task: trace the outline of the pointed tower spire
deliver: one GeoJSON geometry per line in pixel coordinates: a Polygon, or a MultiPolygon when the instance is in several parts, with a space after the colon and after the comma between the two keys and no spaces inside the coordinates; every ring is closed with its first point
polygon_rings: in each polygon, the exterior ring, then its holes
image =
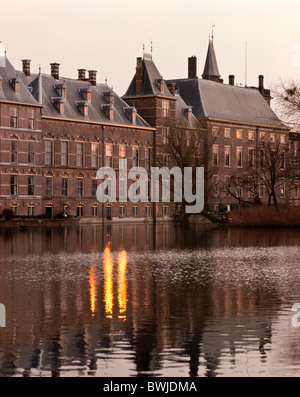
{"type": "Polygon", "coordinates": [[[202,76],[203,79],[217,81],[217,82],[221,82],[220,75],[218,67],[214,48],[213,41],[213,28],[212,31],[212,35],[209,39],[208,49],[204,68],[202,76]]]}

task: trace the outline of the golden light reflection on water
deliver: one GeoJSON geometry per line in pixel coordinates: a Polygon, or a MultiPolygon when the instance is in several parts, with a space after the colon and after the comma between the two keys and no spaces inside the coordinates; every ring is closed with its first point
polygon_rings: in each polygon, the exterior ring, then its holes
{"type": "Polygon", "coordinates": [[[103,265],[104,263],[104,295],[105,309],[106,317],[108,318],[112,318],[113,310],[113,264],[114,266],[113,260],[113,256],[110,249],[110,243],[108,243],[104,250],[103,265]]]}
{"type": "Polygon", "coordinates": [[[127,252],[124,250],[119,253],[118,258],[118,292],[119,318],[124,318],[124,322],[126,320],[126,316],[127,296],[127,252]]]}
{"type": "Polygon", "coordinates": [[[90,266],[89,275],[90,294],[90,307],[92,314],[93,317],[95,313],[95,311],[96,293],[97,293],[96,285],[96,281],[95,266],[93,265],[90,266]]]}

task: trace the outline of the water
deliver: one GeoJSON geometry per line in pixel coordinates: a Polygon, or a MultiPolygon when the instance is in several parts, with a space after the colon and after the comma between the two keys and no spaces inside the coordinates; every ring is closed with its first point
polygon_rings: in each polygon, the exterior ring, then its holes
{"type": "Polygon", "coordinates": [[[192,226],[187,230],[171,224],[154,227],[150,225],[117,225],[111,226],[91,225],[60,227],[33,227],[25,231],[2,228],[0,232],[0,302],[6,306],[6,328],[0,328],[0,377],[16,376],[71,377],[157,376],[185,377],[193,376],[300,376],[300,328],[292,326],[293,304],[300,302],[300,230],[213,230],[192,226]]]}

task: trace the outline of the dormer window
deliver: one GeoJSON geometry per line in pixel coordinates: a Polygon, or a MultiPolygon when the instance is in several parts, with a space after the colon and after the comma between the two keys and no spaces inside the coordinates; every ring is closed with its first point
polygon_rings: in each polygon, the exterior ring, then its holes
{"type": "Polygon", "coordinates": [[[52,97],[51,99],[53,104],[54,104],[57,110],[60,114],[63,114],[64,112],[64,107],[65,99],[60,97],[55,97],[57,98],[52,97]]]}
{"type": "Polygon", "coordinates": [[[0,78],[0,91],[2,91],[2,78],[0,78]]]}
{"type": "Polygon", "coordinates": [[[63,98],[66,99],[67,97],[67,89],[65,81],[63,83],[55,84],[54,87],[56,90],[58,94],[59,95],[63,98]]]}
{"type": "Polygon", "coordinates": [[[106,104],[101,106],[104,112],[109,119],[109,120],[113,120],[114,116],[114,109],[113,104],[106,104]]]}
{"type": "Polygon", "coordinates": [[[163,78],[160,79],[157,79],[156,82],[158,87],[162,94],[163,92],[164,94],[164,84],[165,86],[163,78]]]}
{"type": "Polygon", "coordinates": [[[84,100],[88,102],[91,102],[91,96],[92,92],[91,91],[91,87],[89,86],[90,87],[79,88],[79,92],[84,100]]]}
{"type": "Polygon", "coordinates": [[[108,103],[113,105],[114,103],[114,93],[111,91],[107,91],[109,92],[103,92],[103,94],[107,102],[108,103]]]}
{"type": "Polygon", "coordinates": [[[186,116],[189,122],[190,120],[191,122],[192,116],[192,108],[193,107],[189,106],[185,108],[184,107],[183,111],[186,116]]]}
{"type": "Polygon", "coordinates": [[[134,107],[125,107],[124,110],[125,113],[131,122],[134,124],[136,123],[136,108],[134,107]]]}
{"type": "Polygon", "coordinates": [[[88,108],[89,102],[85,101],[78,101],[77,100],[76,105],[84,117],[87,117],[88,115],[88,108]]]}
{"type": "Polygon", "coordinates": [[[16,93],[20,93],[20,79],[18,75],[17,77],[10,80],[10,82],[13,88],[16,93]]]}

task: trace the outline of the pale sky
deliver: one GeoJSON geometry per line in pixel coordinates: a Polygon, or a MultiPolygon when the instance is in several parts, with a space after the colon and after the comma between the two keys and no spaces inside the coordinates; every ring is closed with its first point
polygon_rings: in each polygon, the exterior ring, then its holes
{"type": "Polygon", "coordinates": [[[198,62],[198,77],[202,74],[211,27],[214,23],[214,45],[221,76],[227,84],[229,74],[236,75],[236,83],[245,83],[245,50],[247,46],[247,85],[258,85],[258,74],[265,75],[265,85],[276,83],[281,78],[300,78],[300,0],[122,0],[0,0],[0,41],[5,45],[8,57],[16,69],[21,69],[21,60],[25,58],[31,59],[31,70],[36,73],[40,64],[43,73],[50,73],[50,62],[60,62],[60,75],[64,77],[77,78],[77,68],[97,69],[97,82],[104,82],[106,77],[108,82],[120,96],[124,94],[135,72],[136,58],[142,56],[144,43],[146,52],[150,52],[150,44],[153,40],[153,59],[162,75],[166,79],[187,77],[187,58],[196,54],[198,62]]]}

